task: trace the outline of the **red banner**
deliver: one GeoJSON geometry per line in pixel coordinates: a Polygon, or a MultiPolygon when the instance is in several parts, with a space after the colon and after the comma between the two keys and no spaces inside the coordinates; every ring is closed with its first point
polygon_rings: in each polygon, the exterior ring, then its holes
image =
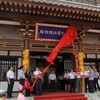
{"type": "Polygon", "coordinates": [[[72,26],[69,26],[68,28],[61,39],[56,47],[55,47],[47,58],[47,60],[49,63],[53,63],[53,62],[57,55],[60,49],[66,46],[73,44],[75,39],[77,36],[77,31],[76,27],[72,26]]]}

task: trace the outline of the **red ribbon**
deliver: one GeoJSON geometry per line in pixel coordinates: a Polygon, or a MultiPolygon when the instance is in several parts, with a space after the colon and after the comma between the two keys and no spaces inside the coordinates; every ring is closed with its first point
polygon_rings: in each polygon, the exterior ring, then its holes
{"type": "Polygon", "coordinates": [[[32,85],[33,86],[30,86],[30,82],[26,79],[24,84],[27,90],[28,89],[31,91],[33,91],[35,85],[39,77],[41,76],[47,71],[51,64],[50,64],[39,74],[38,75],[36,79],[35,79],[32,85]]]}

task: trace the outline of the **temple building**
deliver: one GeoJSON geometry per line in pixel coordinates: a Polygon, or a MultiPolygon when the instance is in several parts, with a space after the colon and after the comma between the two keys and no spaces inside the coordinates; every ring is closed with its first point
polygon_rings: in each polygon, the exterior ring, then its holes
{"type": "Polygon", "coordinates": [[[99,71],[100,69],[100,0],[0,0],[0,89],[7,89],[6,75],[7,69],[8,71],[8,66],[12,65],[15,67],[15,71],[16,81],[14,87],[14,91],[18,90],[17,89],[16,86],[18,83],[17,75],[18,71],[18,69],[21,65],[25,65],[25,70],[27,66],[28,67],[33,71],[34,71],[35,67],[39,67],[42,71],[48,64],[46,58],[50,53],[56,45],[57,45],[64,33],[64,30],[68,28],[71,24],[77,28],[78,35],[76,39],[74,44],[77,55],[76,60],[74,57],[72,53],[73,49],[72,45],[68,46],[65,47],[60,50],[53,64],[47,71],[48,74],[53,69],[55,70],[57,75],[61,75],[65,69],[68,70],[77,66],[76,62],[78,61],[78,53],[82,53],[84,57],[84,69],[88,66],[95,66],[99,71]]]}

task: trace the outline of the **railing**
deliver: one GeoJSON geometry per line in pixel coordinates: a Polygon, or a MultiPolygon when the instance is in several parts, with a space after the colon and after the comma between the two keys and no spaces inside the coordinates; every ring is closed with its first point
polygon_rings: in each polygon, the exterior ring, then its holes
{"type": "MultiPolygon", "coordinates": [[[[59,42],[45,42],[41,41],[43,42],[39,41],[36,41],[32,39],[30,39],[30,43],[29,47],[30,51],[34,51],[45,52],[51,52],[53,49],[58,43],[59,42]]],[[[23,50],[24,46],[24,40],[22,39],[0,39],[0,50],[23,50]]],[[[81,44],[83,45],[83,49],[84,53],[93,53],[98,54],[96,53],[100,54],[100,43],[99,42],[97,43],[92,44],[86,43],[81,44]]],[[[68,52],[66,53],[72,52],[72,46],[68,46],[66,47],[61,49],[60,52],[64,53],[68,52]]],[[[75,45],[76,51],[78,51],[78,45],[76,42],[75,45]]]]}
{"type": "Polygon", "coordinates": [[[82,44],[83,46],[83,51],[86,53],[95,53],[96,55],[96,53],[100,54],[100,43],[88,44],[90,43],[84,43],[82,44]]]}
{"type": "MultiPolygon", "coordinates": [[[[58,43],[59,42],[45,42],[41,41],[43,42],[30,40],[30,47],[29,47],[31,51],[35,51],[44,52],[51,52],[58,43]]],[[[61,49],[59,52],[65,53],[68,52],[66,53],[72,52],[72,48],[69,48],[73,46],[68,46],[66,47],[61,49]]]]}
{"type": "MultiPolygon", "coordinates": [[[[42,40],[42,42],[30,40],[30,50],[32,51],[36,51],[47,52],[51,52],[57,44],[59,42],[50,42],[52,43],[48,42],[43,42],[42,40]]],[[[85,53],[89,53],[100,54],[100,43],[88,44],[90,43],[82,43],[83,47],[84,54],[85,53]]],[[[63,53],[67,53],[65,52],[70,53],[71,53],[73,49],[72,50],[72,46],[68,46],[66,47],[61,49],[59,52],[63,53]]],[[[78,43],[75,43],[75,47],[77,52],[78,52],[78,43]]]]}
{"type": "Polygon", "coordinates": [[[24,42],[22,39],[4,39],[0,38],[0,50],[23,50],[24,42]]]}

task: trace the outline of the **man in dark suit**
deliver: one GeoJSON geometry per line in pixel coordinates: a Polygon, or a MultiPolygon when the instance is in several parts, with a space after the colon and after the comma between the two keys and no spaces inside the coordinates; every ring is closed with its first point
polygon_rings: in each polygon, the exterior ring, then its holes
{"type": "MultiPolygon", "coordinates": [[[[25,77],[29,82],[31,85],[31,81],[30,70],[28,67],[26,70],[25,77]]],[[[30,90],[28,89],[26,89],[26,96],[30,96],[30,90]]]]}

